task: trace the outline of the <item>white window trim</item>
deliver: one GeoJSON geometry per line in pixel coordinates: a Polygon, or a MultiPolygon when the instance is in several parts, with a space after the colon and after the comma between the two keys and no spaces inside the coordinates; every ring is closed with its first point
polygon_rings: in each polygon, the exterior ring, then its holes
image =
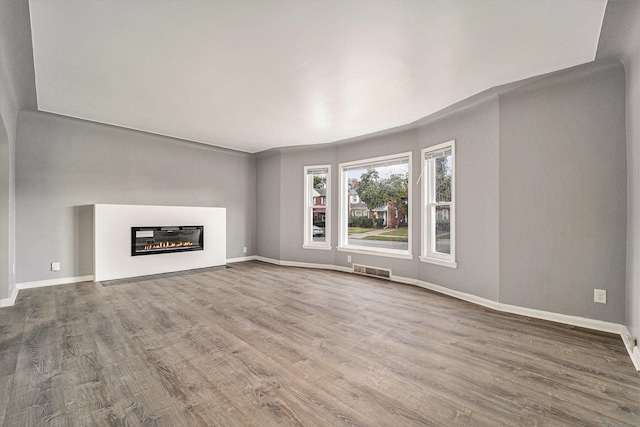
{"type": "Polygon", "coordinates": [[[456,251],[456,173],[455,139],[443,143],[425,148],[421,150],[422,184],[421,190],[422,194],[421,219],[422,224],[421,243],[421,256],[418,258],[423,262],[431,263],[437,265],[453,268],[457,268],[456,251]],[[430,249],[434,238],[431,226],[432,224],[431,218],[432,214],[430,207],[430,186],[433,184],[428,164],[426,158],[427,154],[445,149],[451,149],[452,161],[452,194],[450,206],[450,255],[432,252],[430,249]]]}
{"type": "Polygon", "coordinates": [[[325,165],[304,166],[304,210],[303,249],[326,250],[331,250],[331,212],[330,208],[331,198],[331,165],[325,165]],[[311,233],[311,228],[313,216],[313,205],[309,203],[311,196],[310,192],[312,184],[310,181],[314,175],[309,172],[316,170],[322,170],[327,169],[325,201],[325,242],[314,242],[311,233]]]}
{"type": "Polygon", "coordinates": [[[340,188],[339,199],[339,214],[338,221],[339,225],[338,242],[337,250],[340,251],[365,254],[382,256],[405,259],[413,259],[412,250],[412,217],[411,213],[412,199],[412,187],[411,183],[412,175],[412,152],[405,152],[396,154],[341,163],[338,166],[340,174],[339,181],[340,188]],[[409,180],[408,191],[409,207],[407,227],[408,227],[408,251],[352,245],[348,245],[348,206],[349,198],[346,180],[347,172],[343,169],[370,163],[380,163],[404,157],[408,157],[408,176],[409,180]]]}

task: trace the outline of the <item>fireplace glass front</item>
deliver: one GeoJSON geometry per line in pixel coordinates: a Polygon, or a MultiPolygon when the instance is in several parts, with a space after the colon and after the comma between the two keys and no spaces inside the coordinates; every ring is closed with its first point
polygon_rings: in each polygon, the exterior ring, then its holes
{"type": "Polygon", "coordinates": [[[131,255],[134,256],[178,252],[204,250],[204,226],[172,226],[148,227],[131,227],[131,255]]]}

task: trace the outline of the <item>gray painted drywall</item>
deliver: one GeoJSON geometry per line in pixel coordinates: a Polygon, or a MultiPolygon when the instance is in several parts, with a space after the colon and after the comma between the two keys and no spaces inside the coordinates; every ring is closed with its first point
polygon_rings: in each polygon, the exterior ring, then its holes
{"type": "Polygon", "coordinates": [[[420,262],[418,279],[495,301],[498,295],[499,228],[498,215],[499,208],[498,197],[498,100],[494,94],[484,101],[420,127],[418,135],[419,149],[456,139],[456,255],[459,266],[455,269],[420,262]]]}
{"type": "Polygon", "coordinates": [[[281,154],[277,151],[261,153],[257,156],[256,179],[256,229],[257,255],[271,259],[280,260],[280,243],[281,216],[281,154]]]}
{"type": "Polygon", "coordinates": [[[331,198],[328,211],[332,218],[331,237],[331,245],[335,248],[337,241],[337,225],[336,208],[338,201],[337,193],[338,189],[335,156],[335,146],[313,147],[281,149],[281,164],[285,167],[281,168],[282,195],[281,204],[281,221],[280,238],[281,244],[280,251],[283,260],[295,259],[300,262],[334,265],[335,259],[335,252],[329,251],[303,248],[304,196],[304,166],[331,165],[331,198]]]}
{"type": "Polygon", "coordinates": [[[247,245],[250,255],[255,253],[256,156],[248,154],[40,112],[20,112],[19,117],[19,138],[16,155],[17,283],[93,275],[92,248],[92,217],[90,204],[132,204],[227,207],[227,258],[244,257],[243,247],[247,245]],[[61,262],[61,272],[50,272],[50,262],[61,262]]]}
{"type": "Polygon", "coordinates": [[[281,165],[282,187],[287,192],[283,197],[282,210],[283,228],[280,239],[281,260],[334,265],[351,268],[346,256],[352,256],[352,262],[391,269],[395,276],[418,279],[494,300],[498,294],[498,101],[494,94],[460,110],[418,127],[349,142],[301,149],[291,148],[281,150],[281,165]],[[335,250],[338,237],[339,163],[400,153],[412,151],[413,159],[411,183],[413,202],[411,208],[413,260],[409,260],[335,250]],[[421,170],[420,153],[421,149],[456,138],[458,175],[457,190],[459,199],[465,202],[458,204],[458,253],[465,257],[456,270],[417,261],[420,254],[420,225],[421,185],[415,185],[421,170]],[[331,163],[332,167],[332,251],[302,249],[303,233],[303,166],[331,163]]]}
{"type": "MultiPolygon", "coordinates": [[[[458,195],[459,267],[455,270],[420,263],[416,258],[419,253],[419,187],[414,188],[413,219],[413,261],[399,260],[356,254],[353,261],[393,268],[395,274],[432,282],[501,302],[618,322],[627,307],[626,323],[637,338],[640,328],[640,202],[638,115],[638,3],[634,1],[609,1],[598,54],[599,58],[616,57],[626,67],[629,211],[627,286],[621,285],[619,240],[624,240],[618,223],[600,228],[605,203],[624,203],[619,194],[620,170],[606,175],[594,157],[603,151],[593,138],[585,145],[572,146],[577,116],[602,124],[612,113],[593,108],[594,103],[580,101],[584,94],[572,94],[570,102],[549,90],[530,99],[517,97],[532,90],[530,86],[515,94],[500,94],[499,108],[493,101],[429,121],[414,129],[309,149],[276,151],[255,156],[201,148],[184,142],[69,119],[32,113],[22,114],[18,128],[17,111],[36,108],[35,88],[27,0],[0,0],[0,116],[6,129],[6,139],[0,129],[0,166],[10,173],[0,176],[0,231],[6,222],[9,234],[0,234],[0,299],[10,294],[13,278],[6,279],[14,254],[14,151],[18,137],[17,177],[19,214],[18,235],[21,244],[18,259],[19,282],[91,274],[90,203],[131,203],[132,198],[160,205],[170,198],[184,204],[224,202],[238,207],[228,244],[228,257],[243,256],[242,246],[249,246],[249,253],[276,259],[347,266],[345,253],[337,251],[337,163],[361,158],[412,150],[414,154],[414,183],[421,148],[453,138],[458,140],[458,195]],[[330,162],[333,169],[333,252],[301,250],[302,166],[330,162]],[[586,211],[563,205],[563,218],[552,219],[551,228],[536,236],[531,230],[520,230],[513,214],[521,208],[521,188],[551,188],[550,200],[562,200],[567,193],[586,211]],[[582,173],[583,183],[568,174],[572,184],[558,187],[536,169],[530,174],[514,167],[509,159],[521,159],[524,154],[532,154],[532,160],[556,162],[552,175],[562,175],[563,168],[579,168],[596,163],[597,177],[582,173]],[[171,155],[181,163],[197,163],[194,178],[165,179],[153,163],[165,165],[171,155]],[[569,247],[550,238],[553,232],[569,232],[576,239],[576,229],[594,220],[597,237],[577,238],[569,247]],[[591,286],[606,276],[610,292],[607,306],[593,306],[591,286]],[[561,263],[515,238],[521,233],[534,238],[535,246],[573,254],[561,263]],[[578,155],[551,156],[547,150],[551,142],[539,135],[549,135],[562,147],[576,149],[578,155]],[[547,104],[566,120],[566,126],[548,130],[547,104]],[[587,245],[602,237],[598,244],[606,259],[596,259],[591,246],[586,256],[593,264],[580,263],[587,245]],[[522,269],[522,261],[510,255],[511,248],[532,258],[532,266],[522,269]],[[219,190],[219,181],[203,188],[203,179],[232,182],[233,191],[219,190]],[[29,255],[30,239],[40,233],[45,245],[29,255]],[[521,149],[521,138],[541,144],[533,154],[521,149]],[[64,270],[59,273],[48,272],[49,261],[62,261],[64,270]],[[585,187],[600,178],[613,187],[589,186],[586,198],[585,187]],[[140,178],[136,185],[125,185],[127,177],[140,178]],[[541,287],[528,286],[536,277],[543,282],[541,287]],[[46,229],[37,221],[52,225],[54,231],[46,229]],[[156,156],[149,147],[162,146],[156,156]],[[528,123],[529,132],[523,132],[522,123],[528,123]],[[175,198],[179,189],[188,189],[175,198]],[[89,172],[86,163],[96,168],[89,172]],[[549,284],[544,279],[554,276],[549,284]]],[[[538,219],[546,210],[528,201],[530,210],[524,217],[538,219]]],[[[620,135],[614,135],[614,160],[606,159],[609,165],[620,161],[620,135]]],[[[547,84],[571,92],[557,75],[547,84]]],[[[608,103],[609,92],[594,104],[608,103]]],[[[619,210],[612,214],[620,220],[619,210]]]]}
{"type": "Polygon", "coordinates": [[[4,123],[0,116],[0,299],[5,299],[9,297],[13,289],[13,284],[9,282],[12,277],[12,268],[9,255],[10,211],[10,197],[11,193],[10,188],[12,181],[10,177],[10,153],[9,140],[4,123]]]}
{"type": "Polygon", "coordinates": [[[15,259],[15,151],[17,133],[17,115],[20,110],[37,108],[29,10],[28,0],[0,0],[0,119],[3,123],[0,140],[0,208],[0,299],[8,298],[14,289],[15,281],[12,269],[15,259]]]}
{"type": "Polygon", "coordinates": [[[627,270],[626,293],[626,325],[633,337],[640,338],[640,92],[639,88],[640,76],[640,3],[636,0],[609,0],[605,14],[596,59],[615,59],[621,61],[625,68],[626,84],[626,126],[627,148],[627,270]]]}
{"type": "Polygon", "coordinates": [[[258,158],[258,175],[266,180],[259,188],[259,199],[279,201],[280,213],[270,210],[269,219],[278,214],[280,230],[259,230],[260,253],[277,260],[351,267],[346,260],[350,254],[353,262],[392,269],[393,275],[428,282],[497,302],[564,314],[618,323],[624,323],[625,261],[626,181],[624,123],[624,75],[619,61],[587,65],[491,90],[449,111],[397,131],[319,147],[273,150],[270,157],[258,158]],[[412,248],[413,260],[337,251],[339,163],[397,153],[413,152],[412,248]],[[456,139],[457,243],[458,268],[454,269],[420,262],[420,187],[415,185],[420,167],[420,149],[456,139]],[[302,250],[303,186],[303,166],[325,163],[332,164],[333,251],[302,250]],[[593,303],[593,288],[608,290],[608,304],[602,305],[593,303]]]}
{"type": "Polygon", "coordinates": [[[500,96],[500,302],[519,306],[624,324],[626,239],[626,156],[624,103],[625,85],[623,68],[619,62],[602,66],[582,67],[571,72],[557,74],[500,96]],[[594,304],[593,299],[594,288],[607,290],[607,304],[594,304]]]}

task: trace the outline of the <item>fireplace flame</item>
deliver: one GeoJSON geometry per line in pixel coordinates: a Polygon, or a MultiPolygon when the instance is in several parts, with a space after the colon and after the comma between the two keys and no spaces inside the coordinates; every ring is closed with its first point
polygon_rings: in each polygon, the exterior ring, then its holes
{"type": "Polygon", "coordinates": [[[182,241],[184,242],[163,242],[145,245],[143,249],[144,250],[162,249],[183,247],[194,246],[194,243],[186,241],[182,241]]]}

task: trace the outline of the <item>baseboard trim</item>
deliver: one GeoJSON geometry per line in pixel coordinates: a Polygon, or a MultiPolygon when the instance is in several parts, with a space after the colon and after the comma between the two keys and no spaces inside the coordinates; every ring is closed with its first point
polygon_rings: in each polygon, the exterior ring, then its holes
{"type": "MultiPolygon", "coordinates": [[[[629,331],[624,325],[575,316],[567,315],[501,303],[420,280],[392,275],[390,280],[396,282],[420,287],[495,310],[584,328],[617,334],[621,336],[636,370],[640,372],[640,348],[636,346],[632,347],[629,331]]],[[[60,285],[95,280],[93,275],[17,283],[9,298],[0,299],[0,308],[14,306],[19,290],[60,285]]],[[[331,270],[349,273],[353,273],[352,268],[334,265],[289,261],[283,261],[255,255],[251,256],[227,259],[226,263],[235,263],[255,260],[276,265],[304,268],[331,270]]]]}
{"type": "MultiPolygon", "coordinates": [[[[420,287],[498,311],[574,326],[620,335],[627,349],[636,370],[640,370],[640,350],[637,346],[631,348],[629,340],[629,332],[625,325],[620,324],[551,312],[496,302],[485,298],[462,292],[424,281],[398,276],[392,274],[391,281],[420,287]]],[[[322,269],[353,273],[352,268],[325,264],[318,264],[278,260],[264,257],[256,256],[255,260],[283,266],[322,269]]]]}
{"type": "Polygon", "coordinates": [[[284,266],[297,267],[317,269],[330,270],[336,270],[335,266],[330,265],[326,264],[321,264],[301,262],[285,261],[280,261],[280,265],[284,266]]]}
{"type": "Polygon", "coordinates": [[[625,329],[625,333],[621,334],[624,343],[626,348],[637,371],[640,371],[640,348],[636,345],[635,347],[631,341],[631,335],[626,327],[625,329]]]}
{"type": "Polygon", "coordinates": [[[421,287],[441,293],[479,305],[499,311],[529,317],[595,330],[622,335],[627,329],[624,325],[576,316],[568,315],[501,303],[473,295],[453,290],[427,282],[415,280],[415,284],[421,287]]]}
{"type": "Polygon", "coordinates": [[[277,265],[293,267],[308,268],[339,271],[342,272],[353,272],[352,268],[332,265],[328,264],[322,264],[301,262],[291,261],[281,261],[276,259],[263,257],[259,256],[255,256],[254,260],[277,265]]]}
{"type": "Polygon", "coordinates": [[[5,307],[10,307],[14,305],[18,294],[18,288],[14,287],[10,297],[4,299],[0,299],[0,308],[5,307]]]}
{"type": "Polygon", "coordinates": [[[255,255],[254,260],[277,265],[281,265],[281,262],[278,260],[270,258],[259,256],[255,255]]]}
{"type": "Polygon", "coordinates": [[[86,276],[68,277],[64,278],[45,280],[40,281],[24,282],[16,284],[17,289],[21,290],[25,289],[29,289],[49,286],[53,286],[67,284],[89,281],[94,281],[94,275],[88,275],[86,276]]]}
{"type": "Polygon", "coordinates": [[[254,256],[247,256],[243,257],[240,257],[227,259],[226,262],[227,264],[234,263],[251,261],[256,259],[256,257],[254,256]]]}

